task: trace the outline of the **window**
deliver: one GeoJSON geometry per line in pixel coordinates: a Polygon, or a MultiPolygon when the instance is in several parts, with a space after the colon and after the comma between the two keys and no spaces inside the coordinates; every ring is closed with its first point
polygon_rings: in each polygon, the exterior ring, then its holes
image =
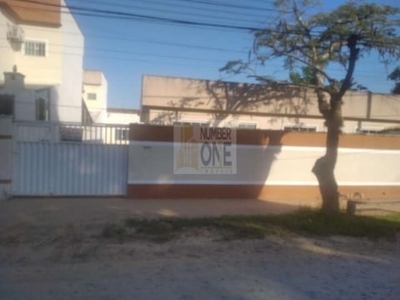
{"type": "Polygon", "coordinates": [[[88,93],[87,96],[88,100],[97,100],[97,94],[95,93],[88,93]]]}
{"type": "Polygon", "coordinates": [[[358,128],[356,129],[356,133],[363,134],[380,134],[383,129],[384,128],[377,127],[373,127],[375,128],[358,128]]]}
{"type": "Polygon", "coordinates": [[[307,132],[316,132],[317,130],[317,126],[313,125],[285,125],[284,128],[285,131],[290,131],[307,132]]]}
{"type": "Polygon", "coordinates": [[[47,100],[42,98],[37,98],[36,101],[36,120],[41,121],[48,121],[49,119],[49,104],[47,100]]]}
{"type": "Polygon", "coordinates": [[[45,57],[46,55],[46,44],[45,42],[35,41],[25,41],[24,46],[25,44],[25,52],[24,50],[25,55],[32,56],[45,57]]]}
{"type": "Polygon", "coordinates": [[[210,127],[210,124],[206,123],[208,122],[197,121],[191,122],[193,121],[184,121],[178,122],[180,121],[175,121],[173,124],[173,126],[195,126],[206,127],[210,127]]]}
{"type": "Polygon", "coordinates": [[[4,115],[9,116],[13,115],[14,113],[14,96],[10,95],[0,95],[0,116],[4,115]]]}
{"type": "Polygon", "coordinates": [[[244,123],[239,123],[238,126],[239,129],[257,129],[257,123],[249,122],[242,122],[244,123]]]}
{"type": "Polygon", "coordinates": [[[125,141],[129,140],[129,130],[127,129],[116,129],[115,133],[116,139],[117,140],[127,140],[125,141]]]}

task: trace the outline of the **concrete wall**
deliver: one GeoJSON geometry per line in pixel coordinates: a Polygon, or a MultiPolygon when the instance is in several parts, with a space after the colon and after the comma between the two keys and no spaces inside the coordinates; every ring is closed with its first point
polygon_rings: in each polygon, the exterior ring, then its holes
{"type": "MultiPolygon", "coordinates": [[[[58,102],[56,103],[58,111],[58,120],[64,122],[81,122],[82,114],[83,66],[84,44],[84,38],[78,25],[69,10],[63,9],[69,13],[61,13],[62,28],[62,50],[63,54],[61,62],[61,72],[62,83],[59,89],[58,102]]],[[[61,4],[65,5],[64,0],[61,4]]]]}
{"type": "Polygon", "coordinates": [[[3,89],[0,89],[0,94],[13,95],[14,97],[14,116],[13,116],[16,121],[24,120],[31,121],[35,120],[36,116],[36,112],[35,101],[36,95],[35,91],[31,90],[26,90],[24,82],[24,75],[17,73],[12,73],[8,72],[5,76],[6,78],[3,89]]]}
{"type": "MultiPolygon", "coordinates": [[[[173,149],[184,144],[176,142],[172,126],[131,125],[130,143],[129,177],[128,181],[130,198],[152,197],[171,198],[177,197],[186,198],[249,198],[309,200],[320,199],[317,180],[311,171],[316,159],[324,155],[325,133],[300,133],[276,131],[236,130],[236,174],[174,174],[174,159],[178,159],[173,149]]],[[[340,142],[339,156],[335,174],[342,194],[363,193],[366,198],[383,199],[396,198],[400,192],[400,137],[383,136],[342,135],[340,142]]]]}
{"type": "Polygon", "coordinates": [[[12,177],[12,124],[12,117],[4,117],[0,116],[0,169],[0,200],[6,199],[11,195],[12,177]]]}
{"type": "MultiPolygon", "coordinates": [[[[226,82],[216,82],[203,80],[146,75],[142,78],[141,118],[142,122],[154,124],[171,125],[174,121],[193,122],[200,121],[209,123],[215,126],[236,126],[241,122],[257,122],[257,128],[282,130],[285,125],[310,126],[317,126],[319,131],[325,131],[324,122],[318,110],[317,99],[315,93],[311,91],[289,90],[291,89],[276,90],[260,85],[226,82]],[[247,107],[243,105],[238,114],[229,114],[233,109],[242,103],[248,103],[247,107]]],[[[347,119],[342,130],[347,133],[355,133],[357,128],[371,127],[371,122],[375,126],[385,128],[393,126],[400,126],[400,97],[398,96],[349,91],[345,96],[343,108],[343,116],[347,119]],[[389,123],[381,122],[372,119],[393,120],[389,123]]]]}
{"type": "Polygon", "coordinates": [[[373,94],[371,104],[371,118],[381,119],[391,119],[395,120],[400,121],[400,100],[399,95],[375,94],[373,94]]]}
{"type": "Polygon", "coordinates": [[[264,102],[255,104],[247,108],[248,111],[253,111],[290,114],[300,109],[309,115],[314,115],[318,113],[318,108],[315,102],[316,97],[314,93],[306,93],[303,91],[290,91],[286,89],[279,91],[274,91],[267,87],[262,85],[253,85],[249,84],[225,82],[221,83],[213,81],[157,76],[144,75],[142,81],[142,105],[149,106],[153,105],[158,106],[183,106],[189,108],[225,110],[230,106],[244,99],[250,101],[264,102]]]}
{"type": "MultiPolygon", "coordinates": [[[[177,113],[169,111],[152,109],[149,115],[150,122],[144,122],[147,123],[151,123],[157,125],[172,125],[176,121],[192,123],[207,123],[214,126],[227,127],[239,127],[240,124],[250,123],[255,124],[257,129],[283,130],[287,126],[301,125],[304,126],[316,126],[318,131],[325,131],[324,122],[322,119],[310,119],[294,117],[291,118],[287,117],[275,117],[257,116],[235,115],[229,115],[221,121],[216,120],[213,114],[190,112],[181,112],[177,113]]],[[[347,128],[353,132],[356,130],[350,124],[345,124],[347,128]]]]}
{"type": "Polygon", "coordinates": [[[3,71],[11,71],[14,64],[14,52],[7,38],[8,25],[14,24],[14,22],[6,13],[4,9],[0,5],[0,30],[1,34],[0,43],[1,54],[0,57],[0,84],[4,84],[4,78],[3,71]]]}
{"type": "Polygon", "coordinates": [[[127,113],[113,112],[107,111],[105,122],[107,124],[124,124],[128,125],[134,123],[139,123],[140,121],[140,117],[138,113],[127,113]]]}

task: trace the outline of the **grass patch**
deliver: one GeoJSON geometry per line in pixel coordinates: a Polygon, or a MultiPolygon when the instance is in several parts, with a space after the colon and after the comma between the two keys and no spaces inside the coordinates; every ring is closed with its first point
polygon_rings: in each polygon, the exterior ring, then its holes
{"type": "Polygon", "coordinates": [[[104,238],[115,239],[120,241],[126,238],[128,234],[128,232],[127,228],[122,225],[116,224],[108,224],[103,228],[102,235],[104,238]]]}
{"type": "Polygon", "coordinates": [[[338,235],[356,237],[364,237],[373,239],[382,238],[394,239],[400,231],[400,213],[386,216],[349,216],[344,213],[340,213],[332,215],[326,215],[319,211],[309,209],[305,209],[292,214],[269,216],[230,216],[215,218],[197,218],[193,219],[183,218],[165,218],[153,220],[144,220],[132,218],[126,219],[122,225],[107,225],[102,232],[104,237],[121,239],[126,237],[129,231],[132,236],[162,241],[169,240],[185,231],[196,229],[205,229],[220,232],[225,239],[257,239],[265,237],[266,234],[285,235],[295,234],[300,235],[329,236],[338,235]]]}

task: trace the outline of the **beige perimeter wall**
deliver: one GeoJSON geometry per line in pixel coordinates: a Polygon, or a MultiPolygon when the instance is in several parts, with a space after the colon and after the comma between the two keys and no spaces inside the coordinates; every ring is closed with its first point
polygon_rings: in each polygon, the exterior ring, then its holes
{"type": "MultiPolygon", "coordinates": [[[[289,199],[319,199],[318,183],[311,171],[316,159],[324,154],[325,133],[300,133],[276,131],[236,130],[236,174],[174,174],[174,158],[174,147],[183,146],[174,141],[173,126],[131,125],[130,129],[129,170],[128,188],[130,198],[248,198],[289,199]]],[[[400,137],[383,136],[341,135],[339,155],[336,171],[336,177],[340,187],[339,191],[344,194],[363,193],[365,198],[383,199],[396,198],[400,193],[400,137]]]]}

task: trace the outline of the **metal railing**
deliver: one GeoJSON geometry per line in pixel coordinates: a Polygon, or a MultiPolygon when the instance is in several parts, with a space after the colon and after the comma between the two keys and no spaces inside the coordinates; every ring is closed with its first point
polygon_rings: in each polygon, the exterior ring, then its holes
{"type": "Polygon", "coordinates": [[[54,142],[74,142],[98,144],[129,144],[129,125],[105,124],[97,124],[85,125],[74,123],[61,123],[47,122],[33,121],[31,122],[15,122],[13,126],[13,136],[15,141],[28,141],[32,142],[37,141],[54,142]]]}

